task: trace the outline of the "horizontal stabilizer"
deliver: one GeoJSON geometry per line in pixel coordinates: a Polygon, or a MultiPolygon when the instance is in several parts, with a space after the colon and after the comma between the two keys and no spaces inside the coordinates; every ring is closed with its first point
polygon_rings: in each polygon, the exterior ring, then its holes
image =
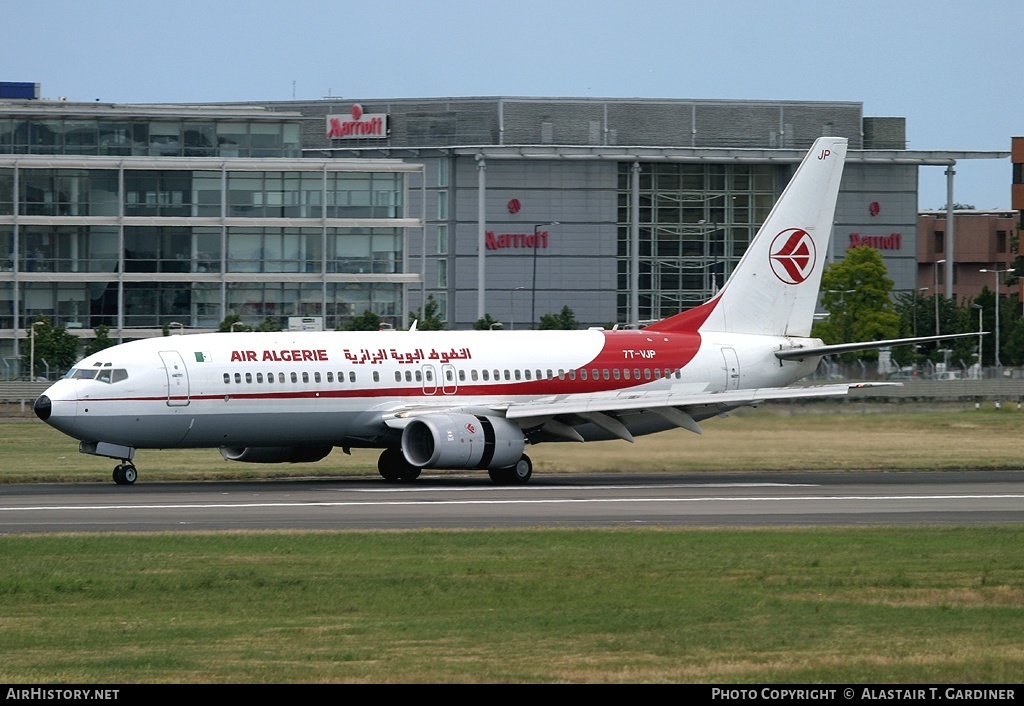
{"type": "Polygon", "coordinates": [[[905,345],[910,345],[986,335],[985,331],[968,333],[948,334],[936,336],[920,337],[831,345],[812,347],[785,349],[775,352],[775,356],[781,360],[804,360],[810,358],[864,350],[870,350],[905,345]]]}

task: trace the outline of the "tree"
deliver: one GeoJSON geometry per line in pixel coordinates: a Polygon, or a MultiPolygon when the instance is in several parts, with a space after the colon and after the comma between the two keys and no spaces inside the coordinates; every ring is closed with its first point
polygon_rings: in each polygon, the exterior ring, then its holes
{"type": "Polygon", "coordinates": [[[236,313],[231,313],[219,325],[218,332],[247,331],[253,331],[252,327],[246,324],[242,323],[240,315],[236,313]]]}
{"type": "Polygon", "coordinates": [[[84,349],[84,356],[86,357],[117,344],[109,336],[109,327],[101,324],[95,327],[95,337],[87,342],[84,349]]]}
{"type": "Polygon", "coordinates": [[[40,314],[34,323],[26,329],[26,348],[21,357],[24,369],[29,370],[34,364],[34,370],[30,370],[30,377],[34,379],[47,370],[47,364],[51,372],[63,373],[73,365],[79,358],[80,340],[62,327],[52,326],[48,317],[40,314]],[[33,342],[33,328],[35,329],[33,342]]]}
{"type": "Polygon", "coordinates": [[[579,324],[575,317],[574,312],[565,304],[559,314],[547,314],[541,315],[539,323],[539,328],[543,330],[574,330],[578,328],[579,324]]]}
{"type": "Polygon", "coordinates": [[[343,328],[343,330],[350,331],[376,331],[381,329],[381,319],[379,315],[367,309],[362,315],[354,316],[343,328]]]}
{"type": "MultiPolygon", "coordinates": [[[[860,341],[871,341],[898,337],[901,320],[890,297],[894,282],[888,278],[883,259],[878,250],[865,246],[848,249],[844,259],[826,267],[821,282],[821,304],[829,313],[827,319],[815,323],[811,334],[829,344],[860,341]]],[[[851,361],[861,356],[877,360],[877,350],[843,355],[844,360],[851,361]]]]}
{"type": "Polygon", "coordinates": [[[485,313],[484,317],[481,318],[474,322],[473,327],[476,330],[491,330],[494,328],[501,328],[501,324],[492,317],[489,313],[485,313]],[[497,327],[493,326],[498,323],[497,327]]]}
{"type": "Polygon", "coordinates": [[[268,316],[253,330],[263,332],[273,332],[282,331],[277,319],[268,316]]]}
{"type": "Polygon", "coordinates": [[[411,318],[410,325],[415,321],[417,330],[445,330],[445,325],[440,316],[440,304],[435,298],[433,294],[428,296],[423,308],[416,311],[411,318]]]}

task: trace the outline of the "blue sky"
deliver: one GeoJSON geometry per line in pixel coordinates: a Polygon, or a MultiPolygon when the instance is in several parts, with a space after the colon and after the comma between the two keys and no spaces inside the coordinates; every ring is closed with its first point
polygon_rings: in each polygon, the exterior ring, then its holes
{"type": "MultiPolygon", "coordinates": [[[[216,0],[157,3],[119,0],[7,0],[0,11],[5,30],[0,49],[0,80],[40,82],[42,97],[123,103],[306,100],[331,96],[357,99],[462,96],[636,97],[647,98],[851,101],[863,103],[865,117],[906,117],[909,149],[1010,151],[1010,137],[1024,134],[1024,78],[1016,35],[1024,24],[1024,4],[1015,0],[856,0],[691,1],[531,0],[496,2],[489,0],[291,0],[287,2],[216,0]]],[[[1010,160],[961,161],[957,167],[955,200],[981,208],[1010,208],[1010,160]]],[[[942,167],[921,168],[921,208],[943,208],[947,190],[942,167]]]]}

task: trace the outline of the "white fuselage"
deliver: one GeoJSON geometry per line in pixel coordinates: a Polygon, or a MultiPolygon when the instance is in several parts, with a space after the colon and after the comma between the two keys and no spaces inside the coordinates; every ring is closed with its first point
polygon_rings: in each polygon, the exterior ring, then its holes
{"type": "MultiPolygon", "coordinates": [[[[666,389],[694,393],[787,385],[813,371],[816,363],[780,362],[772,353],[793,343],[787,338],[746,335],[587,330],[583,331],[543,331],[220,333],[165,337],[122,344],[90,356],[46,392],[53,408],[46,422],[75,438],[141,448],[314,445],[343,446],[386,446],[395,443],[392,432],[381,420],[395,410],[473,408],[499,410],[510,403],[568,395],[597,397],[666,389]]],[[[608,438],[596,430],[589,438],[608,438]]]]}

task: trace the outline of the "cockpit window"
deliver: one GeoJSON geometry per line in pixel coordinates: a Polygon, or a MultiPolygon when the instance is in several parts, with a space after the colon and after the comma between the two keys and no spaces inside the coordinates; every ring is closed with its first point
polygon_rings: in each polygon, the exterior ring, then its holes
{"type": "Polygon", "coordinates": [[[71,379],[81,379],[79,380],[91,379],[110,384],[119,382],[128,379],[128,372],[124,369],[115,369],[107,367],[96,369],[87,369],[85,368],[73,369],[68,373],[67,377],[71,379]]]}

